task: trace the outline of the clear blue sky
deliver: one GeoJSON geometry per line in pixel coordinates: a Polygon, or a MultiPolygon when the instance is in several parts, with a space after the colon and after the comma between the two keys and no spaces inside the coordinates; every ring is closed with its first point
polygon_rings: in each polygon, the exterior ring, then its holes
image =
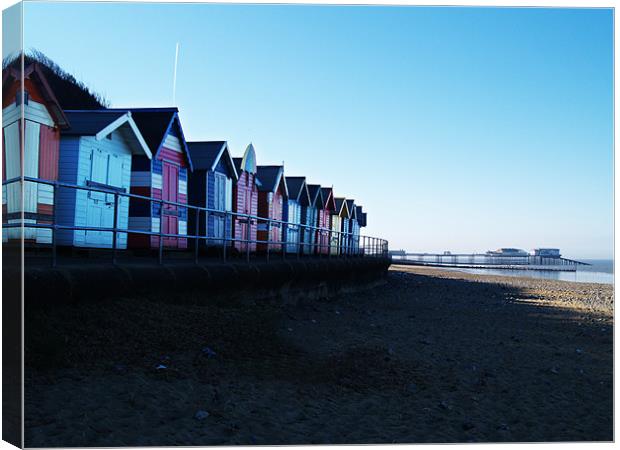
{"type": "Polygon", "coordinates": [[[420,251],[481,251],[506,245],[528,249],[538,246],[560,247],[568,257],[611,257],[613,252],[613,12],[609,9],[535,9],[157,4],[89,4],[27,2],[24,11],[24,48],[38,48],[93,89],[104,94],[115,107],[171,105],[175,42],[181,43],[176,99],[187,139],[227,139],[236,155],[241,155],[250,140],[255,145],[259,164],[285,163],[288,175],[306,175],[311,182],[334,186],[336,194],[356,199],[368,212],[369,227],[363,233],[388,237],[392,247],[420,251]]]}

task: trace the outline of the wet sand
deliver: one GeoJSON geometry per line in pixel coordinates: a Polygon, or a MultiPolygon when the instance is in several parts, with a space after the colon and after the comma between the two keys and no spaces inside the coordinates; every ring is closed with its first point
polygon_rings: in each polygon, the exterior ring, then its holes
{"type": "Polygon", "coordinates": [[[27,318],[25,419],[26,446],[77,446],[464,442],[612,440],[613,286],[470,274],[436,269],[392,266],[385,285],[368,291],[294,305],[225,303],[214,304],[205,298],[185,298],[185,305],[158,298],[116,298],[103,302],[30,310],[27,318]]]}

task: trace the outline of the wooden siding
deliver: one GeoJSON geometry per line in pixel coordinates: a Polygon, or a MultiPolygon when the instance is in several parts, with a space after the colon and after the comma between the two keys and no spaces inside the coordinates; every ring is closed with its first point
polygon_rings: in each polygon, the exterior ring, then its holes
{"type": "MultiPolygon", "coordinates": [[[[45,105],[37,87],[31,80],[25,80],[29,91],[29,101],[24,106],[25,121],[24,146],[24,159],[23,175],[52,181],[57,179],[58,163],[59,132],[53,128],[54,123],[50,114],[45,105]]],[[[24,211],[33,215],[34,219],[25,220],[26,223],[43,223],[50,218],[50,208],[53,204],[53,187],[39,183],[23,182],[23,204],[19,184],[3,187],[3,203],[7,214],[24,211]]],[[[14,100],[20,82],[15,82],[3,95],[3,161],[6,165],[2,173],[5,180],[7,175],[6,164],[9,163],[9,179],[23,174],[20,154],[21,140],[20,126],[21,108],[14,100]],[[10,133],[8,150],[10,154],[7,162],[6,132],[10,133]]],[[[52,234],[51,229],[26,228],[24,230],[24,238],[33,242],[45,244],[51,243],[52,234]]],[[[9,230],[3,237],[19,238],[19,230],[9,230]]]]}
{"type": "MultiPolygon", "coordinates": [[[[16,95],[21,88],[21,84],[20,80],[15,80],[8,88],[3,91],[3,101],[2,105],[3,109],[16,101],[16,95]]],[[[24,88],[27,93],[28,91],[29,98],[35,101],[40,103],[44,103],[45,101],[37,84],[30,79],[24,79],[24,88]]]]}
{"type": "Polygon", "coordinates": [[[287,242],[287,253],[297,253],[299,247],[300,237],[300,227],[297,225],[301,223],[301,205],[297,201],[289,199],[287,203],[286,219],[290,224],[284,228],[286,231],[284,240],[287,242]]]}
{"type": "MultiPolygon", "coordinates": [[[[61,136],[59,148],[59,166],[58,179],[63,182],[76,183],[78,171],[79,152],[80,138],[75,136],[61,136]]],[[[75,225],[75,209],[77,193],[75,189],[64,188],[60,188],[57,195],[57,223],[60,225],[70,226],[75,225]]],[[[73,232],[68,230],[59,230],[57,234],[57,243],[60,245],[73,245],[73,232]]]]}
{"type": "MultiPolygon", "coordinates": [[[[189,165],[187,155],[181,150],[181,144],[177,137],[176,127],[172,127],[165,139],[163,145],[155,159],[149,161],[146,157],[139,157],[132,170],[132,192],[158,199],[162,199],[162,193],[169,187],[164,185],[163,169],[165,164],[173,164],[179,167],[176,183],[177,196],[175,202],[188,204],[188,169],[189,165]],[[140,190],[136,184],[140,185],[140,190]]],[[[131,203],[129,223],[136,229],[157,233],[160,229],[160,203],[154,202],[145,206],[145,202],[133,198],[131,203]]],[[[188,235],[188,209],[183,207],[170,208],[169,213],[177,212],[175,214],[167,214],[164,223],[163,232],[177,233],[181,235],[188,235]]],[[[132,235],[129,239],[129,246],[133,248],[142,248],[146,247],[159,248],[159,236],[149,236],[132,235]]],[[[184,238],[164,238],[163,243],[165,248],[174,248],[185,249],[188,245],[188,240],[184,238]]],[[[192,227],[191,235],[195,231],[192,227]]]]}
{"type": "MultiPolygon", "coordinates": [[[[256,216],[258,215],[258,189],[255,182],[255,175],[249,172],[243,171],[239,175],[239,179],[233,188],[233,210],[236,212],[256,216]]],[[[248,239],[247,219],[235,219],[234,232],[235,239],[248,239]]],[[[251,221],[249,231],[249,240],[257,240],[257,225],[255,221],[251,221]]],[[[247,244],[243,242],[235,242],[235,248],[242,252],[247,251],[247,244]]],[[[250,245],[250,251],[256,251],[256,242],[250,245]]]]}
{"type": "MultiPolygon", "coordinates": [[[[284,201],[282,183],[274,193],[260,191],[258,198],[258,216],[279,220],[283,219],[284,201]]],[[[267,222],[261,222],[258,226],[257,234],[258,240],[268,240],[273,242],[269,244],[269,251],[278,251],[282,250],[282,245],[274,242],[282,242],[282,227],[280,223],[273,223],[269,226],[267,222]]],[[[264,243],[258,245],[258,250],[266,251],[267,247],[264,243]]]]}
{"type": "MultiPolygon", "coordinates": [[[[313,254],[318,253],[318,249],[315,246],[317,239],[317,231],[313,229],[303,228],[301,232],[303,245],[302,249],[304,254],[313,254]]],[[[318,225],[318,209],[310,206],[304,206],[301,211],[302,221],[303,224],[315,227],[318,225]]]]}
{"type": "Polygon", "coordinates": [[[340,245],[341,240],[340,236],[337,232],[341,231],[341,223],[342,221],[340,216],[336,214],[331,214],[331,227],[332,234],[330,244],[330,254],[335,255],[339,255],[340,245]]]}
{"type": "MultiPolygon", "coordinates": [[[[61,138],[60,167],[59,175],[62,181],[84,186],[90,181],[94,181],[113,186],[123,188],[129,191],[131,174],[131,150],[129,144],[115,131],[110,139],[97,140],[91,136],[80,137],[76,149],[74,140],[70,138],[61,138]],[[102,166],[96,166],[98,157],[101,161],[102,166]],[[103,166],[114,162],[114,166],[103,166]],[[93,180],[94,175],[97,179],[93,180]]],[[[78,191],[71,189],[74,198],[68,197],[70,201],[58,202],[59,214],[67,224],[78,226],[92,226],[113,227],[113,195],[82,190],[78,191]]],[[[59,233],[59,245],[112,248],[112,233],[95,231],[76,230],[59,233]]],[[[119,196],[117,226],[125,229],[128,225],[129,200],[119,196]]],[[[118,233],[117,238],[117,248],[127,248],[127,233],[118,233]]]]}
{"type": "Polygon", "coordinates": [[[60,133],[54,128],[46,126],[40,126],[40,146],[39,173],[41,178],[49,180],[58,180],[58,163],[59,153],[60,133]]]}

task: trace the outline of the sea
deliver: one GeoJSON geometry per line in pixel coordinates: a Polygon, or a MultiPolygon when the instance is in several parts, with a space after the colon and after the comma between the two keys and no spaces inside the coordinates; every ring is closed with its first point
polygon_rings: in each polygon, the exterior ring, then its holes
{"type": "Polygon", "coordinates": [[[477,269],[461,268],[455,270],[457,270],[469,273],[535,278],[566,281],[585,283],[595,283],[614,284],[614,260],[610,259],[579,259],[579,261],[591,264],[587,266],[577,266],[577,271],[573,272],[537,270],[517,270],[495,269],[477,269]]]}

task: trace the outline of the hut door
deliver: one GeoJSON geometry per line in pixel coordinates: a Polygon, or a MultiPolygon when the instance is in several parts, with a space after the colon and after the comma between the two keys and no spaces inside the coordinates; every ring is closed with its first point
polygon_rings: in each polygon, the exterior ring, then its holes
{"type": "MultiPolygon", "coordinates": [[[[227,179],[223,174],[215,173],[214,182],[214,209],[218,211],[225,211],[227,206],[226,202],[227,192],[227,179]]],[[[214,237],[219,238],[224,238],[225,220],[225,216],[215,214],[213,218],[214,222],[214,237]]],[[[216,241],[216,243],[221,244],[221,242],[216,241]]]]}
{"type": "MultiPolygon", "coordinates": [[[[6,179],[8,180],[21,177],[20,150],[19,127],[19,122],[15,122],[3,128],[5,168],[6,179]]],[[[21,222],[20,212],[21,210],[21,182],[15,182],[4,186],[3,192],[6,196],[5,200],[6,202],[7,213],[9,216],[8,223],[17,223],[21,222]]],[[[20,238],[21,230],[18,228],[10,228],[3,231],[3,238],[12,239],[16,239],[20,238]]]]}
{"type": "MultiPolygon", "coordinates": [[[[25,121],[24,152],[24,176],[29,177],[38,178],[40,124],[27,120],[25,121]]],[[[28,217],[31,214],[36,214],[37,210],[38,195],[38,184],[33,182],[24,182],[24,214],[25,212],[24,224],[37,222],[32,216],[28,217]]],[[[36,239],[36,228],[24,228],[24,239],[36,239]]]]}
{"type": "MultiPolygon", "coordinates": [[[[105,226],[106,193],[94,191],[87,191],[86,218],[86,226],[99,228],[105,226]]],[[[102,184],[107,184],[108,164],[108,155],[99,149],[93,149],[90,155],[90,181],[102,184]]],[[[88,229],[85,233],[85,245],[98,246],[102,244],[107,233],[88,229]]]]}
{"type": "MultiPolygon", "coordinates": [[[[179,167],[171,163],[163,162],[163,200],[174,202],[178,202],[178,193],[179,167]]],[[[176,205],[164,204],[162,217],[163,223],[163,229],[162,230],[164,234],[178,234],[178,209],[176,205]]],[[[176,247],[177,242],[177,238],[171,237],[165,237],[163,240],[165,246],[171,246],[176,247]]]]}

